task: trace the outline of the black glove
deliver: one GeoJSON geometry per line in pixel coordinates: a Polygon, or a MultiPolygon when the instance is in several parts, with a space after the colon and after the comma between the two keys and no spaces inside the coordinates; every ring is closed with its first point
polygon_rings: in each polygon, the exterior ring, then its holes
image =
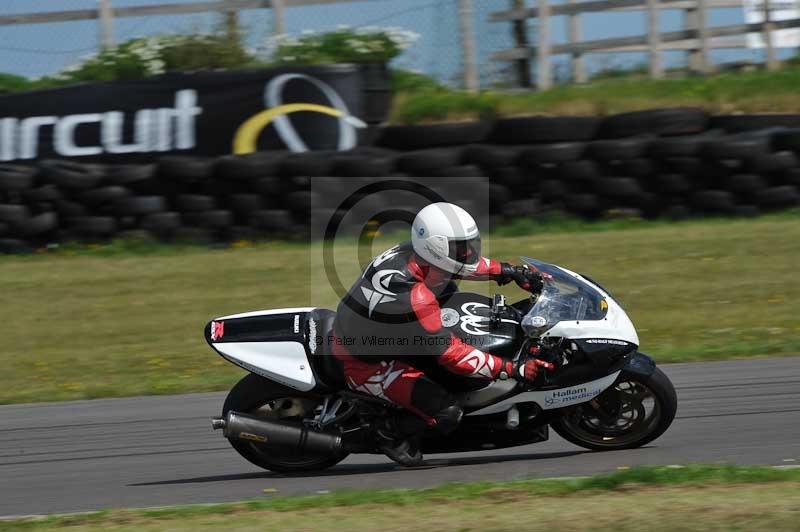
{"type": "Polygon", "coordinates": [[[501,263],[501,274],[497,281],[499,285],[505,285],[514,280],[519,287],[525,290],[533,292],[537,292],[541,291],[543,284],[541,276],[538,272],[532,270],[526,266],[514,266],[508,263],[501,263]]]}

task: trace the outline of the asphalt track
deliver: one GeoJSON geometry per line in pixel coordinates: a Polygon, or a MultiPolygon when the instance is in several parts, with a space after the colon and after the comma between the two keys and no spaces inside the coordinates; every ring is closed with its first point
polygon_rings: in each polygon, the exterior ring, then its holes
{"type": "Polygon", "coordinates": [[[587,474],[640,464],[678,464],[692,462],[724,462],[742,464],[800,465],[800,357],[662,366],[677,387],[679,399],[678,419],[664,436],[643,449],[601,453],[586,452],[553,435],[549,442],[519,448],[473,453],[430,456],[430,468],[403,471],[381,456],[354,456],[327,472],[288,477],[259,470],[240,458],[217,432],[211,431],[209,419],[219,411],[225,394],[218,393],[85,401],[65,403],[0,406],[0,516],[82,511],[119,507],[146,507],[190,503],[219,502],[351,488],[365,489],[433,486],[449,481],[494,480],[536,476],[561,476],[587,474]]]}

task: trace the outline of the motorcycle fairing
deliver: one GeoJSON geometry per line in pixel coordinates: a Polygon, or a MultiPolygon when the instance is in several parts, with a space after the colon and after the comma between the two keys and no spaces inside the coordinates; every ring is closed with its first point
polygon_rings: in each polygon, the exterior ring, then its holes
{"type": "Polygon", "coordinates": [[[631,321],[620,305],[608,295],[605,299],[608,306],[608,310],[605,319],[594,321],[589,320],[571,321],[561,321],[542,335],[543,338],[560,337],[571,339],[605,339],[622,341],[632,345],[634,349],[639,345],[639,338],[631,321]]]}
{"type": "Polygon", "coordinates": [[[468,416],[493,414],[509,410],[514,404],[531,402],[535,403],[544,410],[563,408],[587,402],[598,396],[615,382],[621,371],[617,371],[609,375],[586,383],[568,387],[556,389],[530,391],[514,395],[494,404],[481,408],[467,414],[468,416]]]}
{"type": "Polygon", "coordinates": [[[526,317],[535,325],[546,322],[546,326],[532,331],[544,338],[566,338],[571,340],[586,339],[601,339],[621,341],[632,345],[634,349],[639,346],[639,339],[633,323],[619,304],[612,298],[608,292],[593,282],[579,274],[560,266],[546,263],[530,258],[522,257],[522,261],[540,270],[545,277],[545,287],[526,317]],[[588,313],[584,318],[576,315],[571,317],[558,315],[555,317],[547,315],[548,311],[546,305],[551,301],[558,303],[569,300],[571,294],[563,295],[558,286],[566,287],[567,291],[573,290],[572,294],[584,294],[594,300],[600,299],[600,304],[607,307],[603,313],[588,313]]]}
{"type": "Polygon", "coordinates": [[[306,317],[314,308],[290,308],[250,312],[216,318],[206,326],[205,337],[210,346],[227,360],[247,370],[279,383],[301,391],[311,391],[316,385],[316,380],[307,354],[305,329],[306,317]]]}

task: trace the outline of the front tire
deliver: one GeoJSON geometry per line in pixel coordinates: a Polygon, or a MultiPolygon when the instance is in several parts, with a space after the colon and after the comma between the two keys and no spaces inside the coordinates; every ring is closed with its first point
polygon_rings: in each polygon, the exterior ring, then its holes
{"type": "Polygon", "coordinates": [[[669,378],[657,367],[654,372],[649,376],[623,371],[615,384],[590,402],[581,404],[566,410],[563,415],[550,424],[557,434],[569,442],[588,449],[602,451],[638,448],[656,439],[668,429],[674,419],[677,409],[677,395],[669,378]]]}
{"type": "MultiPolygon", "coordinates": [[[[306,418],[313,417],[318,399],[273,382],[255,374],[248,374],[235,385],[228,395],[223,406],[222,417],[226,416],[230,410],[271,419],[294,420],[300,422],[306,418]]],[[[334,466],[346,458],[348,453],[334,455],[300,454],[291,449],[281,449],[260,443],[232,438],[228,440],[233,448],[243,457],[258,467],[276,472],[287,473],[318,471],[334,466]]]]}

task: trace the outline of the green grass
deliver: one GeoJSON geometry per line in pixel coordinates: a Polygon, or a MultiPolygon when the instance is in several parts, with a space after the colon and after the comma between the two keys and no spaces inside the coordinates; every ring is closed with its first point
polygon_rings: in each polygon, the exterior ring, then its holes
{"type": "MultiPolygon", "coordinates": [[[[214,250],[191,246],[175,247],[130,243],[90,248],[67,247],[61,253],[0,257],[3,303],[0,312],[4,340],[0,349],[0,403],[11,403],[224,390],[241,377],[242,372],[216,355],[203,340],[203,327],[210,318],[247,310],[313,305],[335,308],[339,296],[327,287],[318,244],[269,242],[214,250]]],[[[659,363],[800,354],[800,285],[796,280],[800,243],[800,213],[796,212],[744,220],[702,220],[679,223],[610,221],[592,225],[566,220],[540,225],[530,220],[508,227],[485,239],[486,255],[516,262],[520,255],[528,255],[586,273],[608,288],[629,312],[639,332],[642,350],[655,357],[659,363]]],[[[336,271],[346,287],[360,274],[355,243],[336,244],[336,271]]],[[[464,283],[461,289],[490,294],[498,290],[494,283],[464,283]]],[[[363,255],[372,256],[394,243],[385,237],[363,255]]],[[[517,300],[524,295],[514,287],[505,287],[500,291],[517,300]]]]}
{"type": "MultiPolygon", "coordinates": [[[[762,71],[727,73],[705,76],[692,76],[672,79],[652,80],[627,73],[623,76],[602,78],[583,85],[562,85],[546,91],[509,92],[490,90],[475,94],[449,88],[427,76],[399,70],[394,72],[392,83],[396,93],[390,121],[399,124],[468,120],[483,118],[537,114],[554,115],[606,115],[621,112],[671,106],[698,106],[716,114],[747,113],[800,113],[800,66],[790,62],[781,70],[774,72],[762,71]]],[[[58,83],[52,77],[34,81],[12,75],[0,73],[0,93],[56,87],[58,83]]],[[[254,67],[267,65],[247,64],[254,67]]]]}
{"type": "Polygon", "coordinates": [[[172,507],[156,509],[104,511],[77,515],[0,521],[0,529],[8,532],[62,529],[77,530],[187,530],[208,529],[245,530],[256,526],[279,530],[330,529],[332,522],[339,529],[364,529],[399,530],[408,526],[408,508],[413,509],[414,526],[420,529],[495,530],[518,530],[520,526],[533,530],[642,530],[644,525],[650,530],[795,530],[800,500],[800,471],[758,467],[692,465],[684,467],[642,467],[588,478],[523,480],[504,482],[454,483],[430,489],[402,490],[360,490],[305,497],[276,497],[239,503],[172,507]]]}
{"type": "Polygon", "coordinates": [[[397,123],[416,123],[430,121],[473,119],[488,116],[508,116],[532,114],[561,115],[602,115],[644,109],[673,106],[698,106],[716,114],[747,113],[800,112],[800,66],[790,65],[776,72],[757,71],[659,80],[643,79],[635,76],[597,80],[585,85],[566,85],[539,92],[505,93],[491,90],[475,94],[422,84],[415,88],[410,84],[397,96],[391,120],[397,123]]]}

